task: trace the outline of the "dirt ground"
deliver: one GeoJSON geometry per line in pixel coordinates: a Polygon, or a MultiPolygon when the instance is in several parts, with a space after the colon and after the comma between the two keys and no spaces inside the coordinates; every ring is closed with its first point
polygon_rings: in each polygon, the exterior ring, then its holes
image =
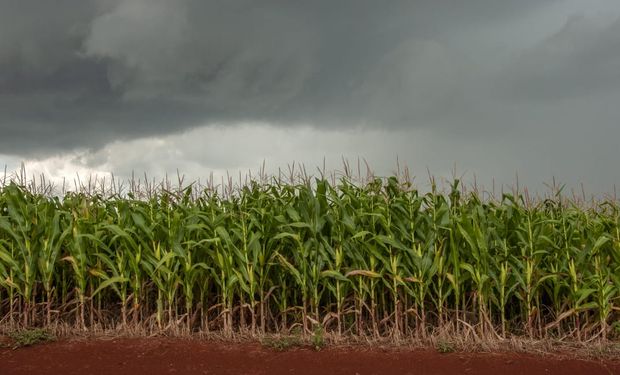
{"type": "Polygon", "coordinates": [[[309,374],[317,375],[342,374],[356,375],[375,374],[499,374],[503,375],[518,374],[561,374],[565,375],[580,374],[620,374],[620,361],[592,361],[533,355],[486,353],[473,354],[465,353],[440,353],[434,350],[390,350],[355,348],[330,348],[319,351],[298,348],[281,351],[263,347],[259,344],[228,344],[190,340],[158,338],[142,339],[67,340],[18,349],[0,349],[0,374],[67,374],[146,374],[150,375],[165,374],[309,374]]]}

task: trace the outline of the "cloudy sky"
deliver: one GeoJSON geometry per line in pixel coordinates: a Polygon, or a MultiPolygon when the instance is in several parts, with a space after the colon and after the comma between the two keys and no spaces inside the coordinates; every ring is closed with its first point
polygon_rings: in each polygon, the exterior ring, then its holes
{"type": "Polygon", "coordinates": [[[0,0],[0,161],[10,172],[24,162],[29,173],[45,173],[50,179],[90,174],[128,176],[133,172],[159,176],[179,170],[191,179],[257,169],[265,162],[270,172],[297,160],[312,169],[326,162],[328,168],[341,168],[341,159],[365,159],[380,176],[395,171],[397,159],[426,181],[427,169],[437,176],[450,176],[454,170],[484,184],[513,184],[518,173],[520,183],[539,190],[554,177],[572,188],[583,184],[590,193],[611,192],[620,179],[620,2],[616,0],[314,0],[310,1],[260,0],[0,0]]]}

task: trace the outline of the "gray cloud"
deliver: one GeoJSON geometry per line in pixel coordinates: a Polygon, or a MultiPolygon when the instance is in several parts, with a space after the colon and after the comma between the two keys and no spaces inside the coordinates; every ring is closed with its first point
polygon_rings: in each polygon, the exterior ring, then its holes
{"type": "Polygon", "coordinates": [[[560,30],[521,54],[507,70],[501,72],[505,80],[497,80],[505,85],[503,90],[513,96],[532,101],[549,100],[556,100],[579,97],[584,97],[601,92],[608,93],[617,92],[620,85],[620,18],[608,25],[600,25],[594,20],[579,15],[570,18],[560,30]]]}
{"type": "Polygon", "coordinates": [[[574,186],[582,181],[602,192],[620,180],[615,164],[620,127],[620,4],[615,0],[439,0],[431,1],[397,0],[386,2],[371,0],[256,1],[246,0],[94,0],[22,1],[0,0],[0,152],[11,167],[23,156],[39,169],[58,176],[72,175],[74,171],[112,171],[120,175],[142,170],[174,174],[177,168],[198,177],[210,170],[254,169],[264,159],[276,168],[296,159],[319,165],[325,155],[336,167],[341,155],[366,158],[382,173],[389,173],[397,155],[423,175],[427,168],[446,176],[455,161],[459,169],[511,183],[516,171],[526,183],[539,184],[553,176],[574,186]]]}
{"type": "Polygon", "coordinates": [[[465,54],[449,45],[452,36],[526,16],[552,1],[467,1],[392,1],[386,4],[368,0],[294,2],[235,0],[231,1],[165,0],[10,1],[3,0],[0,21],[0,146],[5,153],[39,156],[68,149],[98,147],[117,139],[167,134],[210,123],[238,123],[246,121],[264,121],[285,126],[307,124],[318,127],[433,127],[450,129],[457,120],[476,116],[481,111],[471,93],[480,94],[472,77],[484,78],[475,61],[464,61],[465,54]]]}

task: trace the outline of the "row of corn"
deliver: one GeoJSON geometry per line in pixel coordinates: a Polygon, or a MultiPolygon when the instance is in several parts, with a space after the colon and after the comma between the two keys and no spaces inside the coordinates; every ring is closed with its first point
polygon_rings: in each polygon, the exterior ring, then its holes
{"type": "Polygon", "coordinates": [[[1,322],[36,327],[63,323],[82,328],[147,326],[154,330],[219,331],[228,334],[241,331],[255,333],[286,332],[296,327],[307,333],[319,327],[335,334],[405,337],[426,337],[439,329],[472,330],[479,335],[611,339],[619,336],[620,282],[620,206],[611,199],[584,206],[558,196],[532,202],[517,194],[505,194],[499,199],[481,199],[478,194],[463,193],[456,182],[450,191],[423,193],[393,177],[361,185],[342,180],[335,185],[319,179],[310,184],[252,183],[225,197],[212,190],[160,190],[147,199],[78,193],[55,197],[32,193],[12,183],[0,189],[0,316],[1,322]]]}

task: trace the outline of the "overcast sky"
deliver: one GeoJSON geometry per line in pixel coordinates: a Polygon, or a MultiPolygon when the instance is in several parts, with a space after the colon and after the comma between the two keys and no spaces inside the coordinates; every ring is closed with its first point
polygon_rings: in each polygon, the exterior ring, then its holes
{"type": "Polygon", "coordinates": [[[486,184],[514,183],[516,173],[521,183],[540,190],[554,177],[574,188],[582,184],[592,193],[611,192],[620,179],[620,0],[311,0],[55,0],[0,0],[0,162],[13,171],[24,160],[28,171],[58,178],[90,174],[128,176],[134,171],[156,177],[179,170],[192,179],[228,172],[255,170],[264,162],[270,172],[298,160],[312,169],[326,161],[328,168],[340,168],[341,158],[365,158],[380,176],[392,173],[397,159],[426,181],[427,169],[437,176],[450,176],[453,170],[486,184]]]}

